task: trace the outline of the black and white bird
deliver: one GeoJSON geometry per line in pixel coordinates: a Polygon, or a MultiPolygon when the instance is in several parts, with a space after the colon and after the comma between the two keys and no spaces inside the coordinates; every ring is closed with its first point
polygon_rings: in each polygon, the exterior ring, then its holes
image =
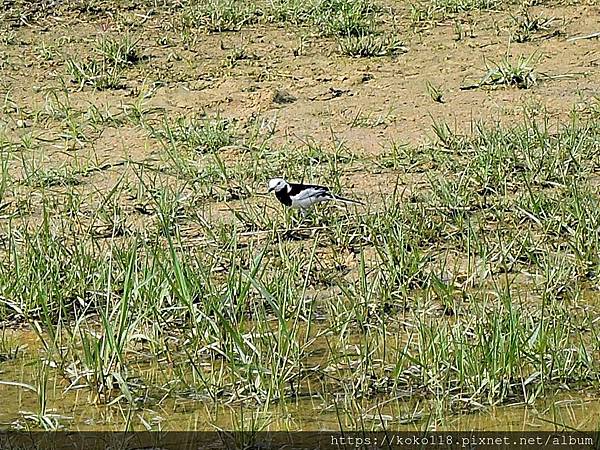
{"type": "Polygon", "coordinates": [[[296,183],[289,183],[282,178],[274,178],[269,181],[268,188],[268,192],[274,192],[277,199],[285,206],[299,209],[304,212],[314,204],[327,201],[335,201],[348,204],[356,204],[363,205],[363,203],[338,196],[330,192],[329,188],[317,185],[311,185],[296,183]]]}

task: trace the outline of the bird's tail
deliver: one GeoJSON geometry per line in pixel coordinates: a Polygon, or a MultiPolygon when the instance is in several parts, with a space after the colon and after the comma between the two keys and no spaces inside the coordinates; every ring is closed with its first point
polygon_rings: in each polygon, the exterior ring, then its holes
{"type": "Polygon", "coordinates": [[[339,202],[348,204],[352,204],[363,205],[364,207],[364,203],[360,202],[361,201],[349,199],[335,195],[332,194],[332,199],[339,202]]]}

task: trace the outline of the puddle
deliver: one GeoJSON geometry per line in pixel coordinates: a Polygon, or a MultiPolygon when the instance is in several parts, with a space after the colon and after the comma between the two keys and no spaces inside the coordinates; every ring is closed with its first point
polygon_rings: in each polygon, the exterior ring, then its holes
{"type": "MultiPolygon", "coordinates": [[[[531,405],[519,404],[488,407],[476,413],[443,415],[435,414],[436,403],[432,400],[392,399],[381,396],[363,400],[337,407],[335,398],[309,397],[274,404],[268,407],[221,403],[215,403],[210,399],[176,396],[166,391],[136,399],[133,406],[121,400],[111,405],[95,403],[88,388],[67,389],[70,383],[50,368],[46,386],[45,415],[55,421],[61,429],[88,431],[158,430],[167,431],[212,431],[218,429],[265,431],[294,430],[311,431],[368,429],[419,430],[425,429],[439,431],[456,430],[551,431],[571,428],[579,430],[597,430],[600,425],[600,394],[591,390],[563,392],[540,399],[531,405]]],[[[0,384],[0,429],[30,427],[38,430],[40,425],[31,418],[43,410],[39,396],[32,390],[17,384],[0,384]]],[[[43,384],[40,380],[41,352],[36,343],[35,334],[28,332],[13,333],[26,348],[17,358],[0,362],[0,382],[36,386],[43,384]]],[[[157,379],[158,367],[143,370],[146,380],[157,379]]]]}

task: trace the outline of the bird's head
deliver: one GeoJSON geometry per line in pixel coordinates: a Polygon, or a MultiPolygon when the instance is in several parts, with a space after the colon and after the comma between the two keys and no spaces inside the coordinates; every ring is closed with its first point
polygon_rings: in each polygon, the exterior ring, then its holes
{"type": "Polygon", "coordinates": [[[279,192],[285,189],[289,189],[289,185],[284,179],[280,178],[274,178],[269,181],[268,186],[268,192],[279,192]]]}

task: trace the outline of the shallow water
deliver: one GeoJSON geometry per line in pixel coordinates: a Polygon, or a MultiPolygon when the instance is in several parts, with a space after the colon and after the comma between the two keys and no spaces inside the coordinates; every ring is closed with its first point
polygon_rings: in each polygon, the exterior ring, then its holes
{"type": "MultiPolygon", "coordinates": [[[[572,429],[583,430],[598,430],[600,426],[600,393],[591,390],[562,392],[547,396],[531,405],[521,403],[484,408],[477,412],[449,414],[435,414],[436,404],[432,401],[375,397],[336,407],[331,406],[335,401],[318,397],[300,399],[272,405],[268,407],[221,403],[216,405],[211,400],[169,396],[161,393],[147,395],[133,406],[123,401],[109,405],[95,403],[89,389],[68,389],[69,382],[50,370],[46,386],[46,415],[53,418],[62,429],[94,431],[101,430],[162,430],[167,431],[231,429],[268,431],[285,430],[349,430],[358,429],[379,430],[383,429],[408,430],[480,430],[531,431],[572,429]]],[[[35,392],[20,385],[0,384],[0,428],[39,428],[35,421],[24,418],[29,414],[35,414],[42,410],[39,397],[35,392]]],[[[24,349],[18,357],[0,362],[0,383],[21,383],[33,386],[40,386],[39,358],[42,353],[34,333],[29,332],[12,332],[24,349]]],[[[149,367],[145,371],[150,379],[158,367],[149,367]]]]}

